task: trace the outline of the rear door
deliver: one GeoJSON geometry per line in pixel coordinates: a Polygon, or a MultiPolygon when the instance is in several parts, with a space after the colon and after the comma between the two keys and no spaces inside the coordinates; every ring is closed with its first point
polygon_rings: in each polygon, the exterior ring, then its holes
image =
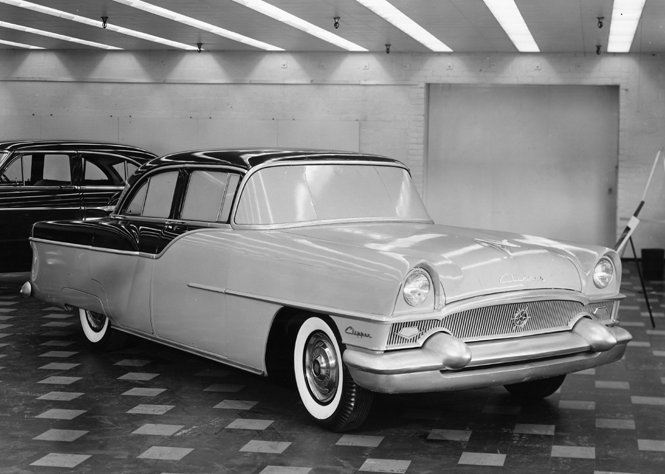
{"type": "Polygon", "coordinates": [[[79,191],[72,182],[76,172],[76,153],[72,151],[49,151],[30,152],[26,151],[11,157],[0,172],[2,179],[0,186],[0,272],[18,272],[30,270],[32,253],[28,241],[32,226],[35,222],[45,220],[78,219],[82,217],[79,191]]]}

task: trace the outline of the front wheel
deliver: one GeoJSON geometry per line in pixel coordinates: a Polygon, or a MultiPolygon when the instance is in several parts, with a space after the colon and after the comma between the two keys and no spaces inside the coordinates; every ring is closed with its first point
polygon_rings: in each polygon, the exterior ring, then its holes
{"type": "Polygon", "coordinates": [[[565,375],[561,375],[559,376],[508,385],[504,386],[512,396],[522,400],[538,400],[546,397],[554,393],[561,386],[565,379],[565,375]]]}
{"type": "Polygon", "coordinates": [[[343,365],[339,343],[330,325],[318,317],[310,317],[299,327],[294,346],[294,373],[299,394],[304,406],[317,423],[333,431],[347,431],[359,427],[368,417],[374,394],[358,386],[352,379],[347,368],[343,365]]]}
{"type": "Polygon", "coordinates": [[[101,348],[111,348],[121,345],[121,341],[122,335],[113,330],[107,316],[103,314],[81,308],[73,308],[74,315],[79,317],[82,331],[85,338],[90,345],[101,348]]]}

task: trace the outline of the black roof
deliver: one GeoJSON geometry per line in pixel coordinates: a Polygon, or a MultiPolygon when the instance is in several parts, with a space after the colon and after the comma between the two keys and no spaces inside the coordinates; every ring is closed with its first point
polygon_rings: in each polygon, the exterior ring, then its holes
{"type": "Polygon", "coordinates": [[[157,155],[144,149],[135,146],[113,143],[77,140],[0,140],[0,149],[11,152],[28,150],[32,151],[47,150],[69,150],[74,149],[82,151],[105,151],[126,154],[138,158],[151,159],[157,156],[157,155]]]}
{"type": "Polygon", "coordinates": [[[267,149],[228,149],[191,151],[174,153],[157,158],[142,166],[137,172],[135,178],[155,168],[171,165],[222,165],[231,166],[245,170],[270,162],[281,162],[285,161],[294,162],[321,161],[367,161],[381,163],[403,164],[397,160],[383,156],[345,151],[294,149],[284,149],[271,148],[267,149]]]}

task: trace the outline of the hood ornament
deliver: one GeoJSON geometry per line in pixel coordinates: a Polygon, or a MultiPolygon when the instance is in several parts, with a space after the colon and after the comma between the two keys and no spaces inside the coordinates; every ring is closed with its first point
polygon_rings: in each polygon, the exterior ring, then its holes
{"type": "Polygon", "coordinates": [[[479,244],[488,247],[490,247],[509,253],[509,249],[520,248],[520,246],[516,244],[505,239],[500,241],[496,240],[482,239],[478,238],[474,238],[474,241],[479,244]]]}

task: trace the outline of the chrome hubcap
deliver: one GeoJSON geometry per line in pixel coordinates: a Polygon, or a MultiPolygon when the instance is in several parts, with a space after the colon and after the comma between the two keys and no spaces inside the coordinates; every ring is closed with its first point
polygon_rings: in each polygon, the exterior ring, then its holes
{"type": "Polygon", "coordinates": [[[102,330],[104,326],[106,320],[106,316],[102,314],[86,310],[86,318],[90,327],[93,331],[98,332],[102,330]]]}
{"type": "Polygon", "coordinates": [[[333,399],[337,391],[339,376],[339,363],[334,346],[326,334],[320,331],[315,331],[309,338],[305,347],[304,362],[304,368],[306,380],[311,393],[320,403],[327,403],[333,399]]]}

